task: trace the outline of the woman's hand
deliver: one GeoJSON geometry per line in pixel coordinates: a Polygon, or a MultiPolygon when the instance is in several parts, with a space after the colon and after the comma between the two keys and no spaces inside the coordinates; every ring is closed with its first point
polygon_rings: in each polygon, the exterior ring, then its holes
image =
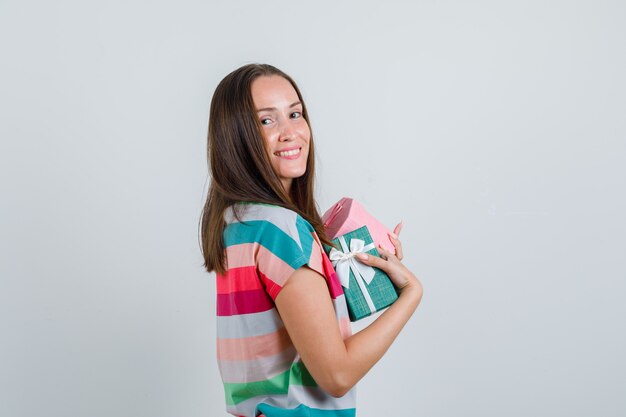
{"type": "Polygon", "coordinates": [[[410,271],[400,262],[403,257],[403,252],[401,243],[399,239],[399,234],[403,225],[401,221],[394,229],[394,233],[389,233],[389,237],[393,244],[395,249],[395,255],[389,251],[384,249],[380,244],[377,249],[382,257],[378,257],[365,254],[358,254],[357,258],[364,264],[378,268],[386,272],[394,284],[401,292],[408,288],[416,288],[422,290],[421,284],[414,274],[410,271]]]}

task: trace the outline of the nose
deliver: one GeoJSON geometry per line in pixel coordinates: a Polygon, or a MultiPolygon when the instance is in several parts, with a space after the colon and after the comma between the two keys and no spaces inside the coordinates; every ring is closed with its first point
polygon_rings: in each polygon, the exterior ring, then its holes
{"type": "Polygon", "coordinates": [[[289,141],[294,139],[295,137],[295,130],[292,125],[290,120],[286,120],[281,123],[280,128],[280,132],[279,141],[289,141]]]}

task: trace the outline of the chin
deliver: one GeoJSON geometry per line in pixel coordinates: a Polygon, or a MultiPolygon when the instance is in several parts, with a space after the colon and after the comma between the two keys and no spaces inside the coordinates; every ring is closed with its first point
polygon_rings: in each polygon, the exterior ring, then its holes
{"type": "Polygon", "coordinates": [[[302,177],[306,172],[304,169],[303,171],[291,174],[291,175],[288,176],[293,179],[294,179],[302,177]]]}

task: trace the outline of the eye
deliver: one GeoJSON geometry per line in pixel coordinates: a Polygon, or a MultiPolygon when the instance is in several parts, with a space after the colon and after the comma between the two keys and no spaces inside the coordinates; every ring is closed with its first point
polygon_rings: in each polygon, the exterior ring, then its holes
{"type": "Polygon", "coordinates": [[[292,112],[291,114],[291,118],[298,118],[302,116],[302,113],[297,111],[296,112],[292,112]]]}
{"type": "Polygon", "coordinates": [[[271,123],[271,119],[266,117],[267,118],[262,118],[260,121],[262,125],[267,125],[271,123]]]}

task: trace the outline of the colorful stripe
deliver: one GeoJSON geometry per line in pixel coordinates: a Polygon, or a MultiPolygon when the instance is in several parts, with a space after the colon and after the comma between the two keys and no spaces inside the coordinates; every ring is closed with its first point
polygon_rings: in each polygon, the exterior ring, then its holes
{"type": "Polygon", "coordinates": [[[225,246],[229,246],[247,243],[252,243],[259,242],[267,249],[278,257],[289,264],[296,264],[302,258],[306,258],[306,255],[300,247],[294,240],[273,224],[265,221],[254,221],[245,223],[234,223],[225,227],[225,246]],[[299,254],[299,258],[294,258],[294,254],[299,254]]]}
{"type": "Polygon", "coordinates": [[[219,360],[218,364],[223,381],[231,383],[244,383],[250,381],[260,381],[282,373],[289,369],[297,357],[297,353],[294,347],[290,347],[275,355],[261,357],[243,361],[239,360],[219,360]]]}
{"type": "Polygon", "coordinates": [[[221,360],[247,360],[275,355],[293,346],[284,327],[275,332],[260,336],[254,336],[238,339],[218,339],[217,344],[217,357],[221,360]]]}
{"type": "Polygon", "coordinates": [[[356,411],[354,408],[339,410],[323,410],[311,408],[301,405],[293,409],[284,409],[275,407],[268,404],[263,403],[258,405],[258,410],[263,414],[274,417],[356,417],[356,411]]]}
{"type": "Polygon", "coordinates": [[[274,305],[271,299],[263,289],[256,289],[258,290],[241,291],[224,294],[217,294],[217,301],[216,305],[217,309],[217,315],[220,316],[255,313],[266,311],[274,307],[274,305]]]}
{"type": "Polygon", "coordinates": [[[217,290],[217,294],[228,294],[232,292],[259,290],[263,289],[262,283],[259,281],[256,267],[253,265],[249,266],[235,267],[230,269],[226,275],[221,275],[216,278],[217,290]]]}
{"type": "Polygon", "coordinates": [[[284,326],[276,309],[274,308],[269,310],[257,313],[223,316],[217,316],[217,338],[239,338],[253,336],[257,336],[275,332],[284,326]]]}
{"type": "Polygon", "coordinates": [[[317,386],[315,382],[302,362],[294,362],[290,369],[270,379],[260,381],[241,383],[224,383],[225,389],[227,404],[236,404],[258,395],[285,394],[288,392],[290,385],[317,386]]]}
{"type": "MultiPolygon", "coordinates": [[[[241,219],[244,223],[254,221],[266,221],[273,224],[290,237],[300,246],[300,237],[296,222],[299,216],[294,212],[278,206],[265,205],[261,204],[245,205],[245,209],[241,215],[241,219]]],[[[225,220],[227,224],[237,222],[231,209],[225,213],[225,220]]]]}
{"type": "Polygon", "coordinates": [[[349,393],[342,397],[336,398],[328,395],[319,387],[299,385],[292,385],[289,390],[289,396],[291,400],[311,408],[330,410],[345,409],[353,407],[356,399],[356,390],[351,390],[349,393]]]}

